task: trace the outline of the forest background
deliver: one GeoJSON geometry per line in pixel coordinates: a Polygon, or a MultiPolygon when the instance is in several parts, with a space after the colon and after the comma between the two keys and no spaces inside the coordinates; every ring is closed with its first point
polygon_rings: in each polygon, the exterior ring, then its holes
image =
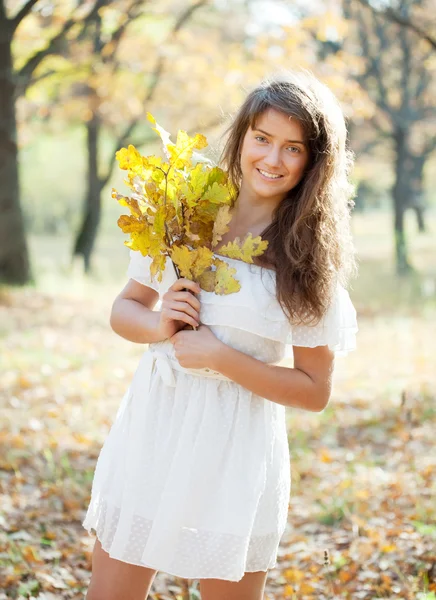
{"type": "MultiPolygon", "coordinates": [[[[333,399],[321,415],[288,410],[293,486],[290,502],[289,525],[281,546],[278,566],[270,573],[268,598],[436,599],[436,540],[434,431],[436,421],[434,361],[436,278],[436,98],[436,16],[431,0],[331,0],[327,2],[232,0],[175,1],[119,0],[0,0],[0,330],[1,342],[0,399],[2,409],[0,428],[0,598],[81,598],[89,580],[92,542],[80,525],[88,501],[95,460],[143,349],[115,336],[108,325],[111,303],[126,281],[128,251],[116,223],[121,210],[109,190],[124,188],[113,154],[131,142],[145,154],[160,153],[160,143],[144,117],[147,110],[174,135],[179,128],[207,135],[210,145],[206,155],[217,161],[223,131],[247,91],[263,77],[281,68],[308,68],[328,84],[339,98],[348,120],[349,142],[357,157],[353,177],[357,192],[352,227],[359,256],[359,276],[349,288],[359,316],[358,350],[337,362],[333,399]]],[[[198,585],[158,574],[152,598],[199,598],[198,585]]]]}

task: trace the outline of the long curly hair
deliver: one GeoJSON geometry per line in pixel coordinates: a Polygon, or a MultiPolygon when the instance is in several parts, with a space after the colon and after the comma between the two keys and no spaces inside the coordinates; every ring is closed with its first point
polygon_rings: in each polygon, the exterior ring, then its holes
{"type": "Polygon", "coordinates": [[[242,179],[240,156],[244,137],[249,127],[255,128],[258,117],[270,108],[297,119],[301,123],[309,150],[310,159],[303,178],[287,195],[275,209],[271,223],[260,235],[269,242],[267,250],[260,258],[260,265],[276,270],[277,299],[292,322],[311,325],[318,323],[331,303],[337,283],[346,286],[349,279],[356,271],[355,253],[350,230],[350,212],[353,205],[353,187],[348,180],[353,157],[346,144],[347,133],[343,113],[337,100],[330,89],[308,72],[287,72],[264,81],[249,93],[226,132],[227,137],[220,159],[221,165],[227,170],[238,195],[242,179]]]}

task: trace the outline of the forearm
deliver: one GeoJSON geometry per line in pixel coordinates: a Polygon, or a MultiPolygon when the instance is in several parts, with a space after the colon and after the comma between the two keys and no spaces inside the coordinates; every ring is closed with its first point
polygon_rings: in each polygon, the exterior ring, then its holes
{"type": "Polygon", "coordinates": [[[330,396],[331,386],[331,378],[329,377],[322,381],[315,381],[306,373],[296,368],[291,368],[268,364],[224,344],[214,360],[213,368],[247,389],[260,396],[276,403],[289,407],[293,407],[316,412],[323,410],[327,404],[330,396]]]}
{"type": "Polygon", "coordinates": [[[160,312],[151,310],[135,300],[124,298],[118,298],[113,305],[110,318],[110,324],[115,333],[132,342],[146,344],[161,341],[164,339],[159,332],[158,327],[160,316],[160,312]]]}

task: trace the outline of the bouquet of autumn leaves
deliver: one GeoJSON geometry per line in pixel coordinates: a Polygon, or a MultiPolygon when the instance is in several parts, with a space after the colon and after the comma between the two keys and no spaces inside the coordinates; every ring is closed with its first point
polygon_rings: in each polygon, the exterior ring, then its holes
{"type": "MultiPolygon", "coordinates": [[[[214,249],[228,230],[235,193],[226,172],[205,162],[197,162],[194,167],[192,160],[194,150],[201,150],[207,146],[207,139],[199,133],[191,137],[183,130],[178,131],[176,144],[170,142],[170,134],[157,124],[153,116],[147,112],[147,117],[162,140],[165,158],[154,156],[142,156],[133,145],[121,149],[115,154],[120,168],[128,172],[125,182],[132,191],[130,196],[121,195],[114,188],[111,195],[123,206],[128,207],[130,214],[119,216],[118,223],[123,232],[130,235],[130,239],[124,242],[126,246],[152,259],[150,270],[152,277],[161,282],[167,258],[171,259],[178,277],[184,277],[197,282],[203,290],[220,294],[236,293],[241,285],[235,277],[236,270],[214,253],[214,249]]],[[[219,249],[221,255],[251,263],[254,257],[263,254],[269,242],[248,234],[242,241],[238,238],[219,249]]]]}

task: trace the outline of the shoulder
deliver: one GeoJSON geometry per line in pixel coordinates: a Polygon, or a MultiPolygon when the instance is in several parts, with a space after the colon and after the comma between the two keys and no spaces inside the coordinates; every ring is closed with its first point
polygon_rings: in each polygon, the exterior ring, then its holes
{"type": "Polygon", "coordinates": [[[130,259],[127,271],[127,276],[144,285],[152,288],[158,292],[161,298],[177,278],[177,276],[171,259],[167,256],[164,270],[162,274],[161,282],[151,271],[151,267],[152,259],[148,256],[144,256],[138,251],[130,250],[129,255],[130,259]]]}
{"type": "Polygon", "coordinates": [[[315,325],[291,325],[290,334],[288,339],[288,343],[296,346],[314,347],[328,345],[330,349],[334,351],[336,355],[343,356],[356,348],[356,335],[358,331],[356,310],[351,300],[349,293],[341,284],[337,283],[334,290],[332,300],[323,318],[315,325]]]}

